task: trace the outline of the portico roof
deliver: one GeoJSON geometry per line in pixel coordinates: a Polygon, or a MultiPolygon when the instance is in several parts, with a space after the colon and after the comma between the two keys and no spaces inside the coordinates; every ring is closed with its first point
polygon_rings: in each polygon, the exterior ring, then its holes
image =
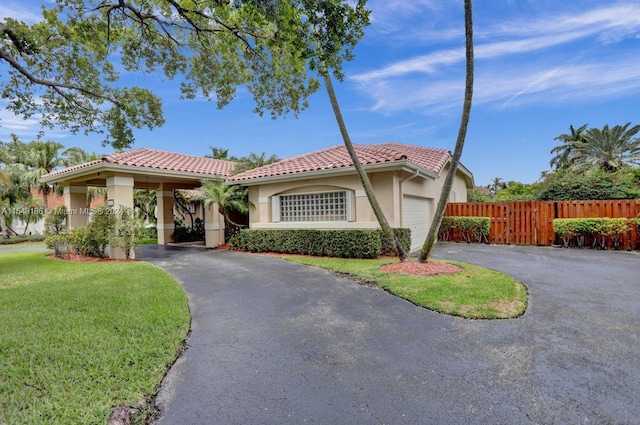
{"type": "Polygon", "coordinates": [[[137,187],[152,188],[158,184],[167,182],[180,183],[187,186],[199,186],[199,182],[204,179],[226,179],[236,164],[234,162],[144,148],[109,155],[97,160],[73,166],[44,175],[42,181],[50,184],[57,183],[65,184],[81,182],[93,186],[106,186],[106,178],[117,174],[133,175],[137,187]]]}

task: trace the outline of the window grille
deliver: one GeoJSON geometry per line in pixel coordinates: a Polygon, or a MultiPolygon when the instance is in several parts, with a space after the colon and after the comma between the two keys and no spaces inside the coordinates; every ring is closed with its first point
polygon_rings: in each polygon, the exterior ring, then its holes
{"type": "Polygon", "coordinates": [[[346,221],[351,217],[348,212],[350,207],[346,191],[340,191],[338,192],[330,192],[305,194],[283,195],[279,196],[280,210],[280,221],[285,222],[305,222],[328,221],[346,221]]]}

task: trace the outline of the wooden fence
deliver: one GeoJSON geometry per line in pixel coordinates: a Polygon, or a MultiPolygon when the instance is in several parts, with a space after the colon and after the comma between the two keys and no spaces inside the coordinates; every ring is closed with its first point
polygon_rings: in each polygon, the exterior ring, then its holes
{"type": "MultiPolygon", "coordinates": [[[[636,218],[640,213],[640,200],[596,200],[594,201],[540,201],[449,203],[445,211],[445,216],[466,216],[491,217],[491,225],[489,239],[489,243],[502,244],[543,245],[551,246],[558,243],[553,228],[553,219],[558,218],[595,218],[599,217],[618,218],[636,218]]],[[[622,246],[637,249],[640,241],[636,227],[632,225],[630,230],[622,242],[622,246]]]]}

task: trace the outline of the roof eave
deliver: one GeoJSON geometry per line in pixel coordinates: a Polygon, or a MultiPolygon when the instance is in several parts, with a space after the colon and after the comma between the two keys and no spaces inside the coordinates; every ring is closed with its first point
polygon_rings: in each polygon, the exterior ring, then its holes
{"type": "MultiPolygon", "coordinates": [[[[333,177],[352,174],[356,172],[354,165],[351,166],[331,169],[325,169],[292,173],[275,176],[270,176],[260,177],[244,180],[231,180],[230,183],[245,186],[253,186],[263,184],[284,182],[310,178],[333,177]]],[[[417,172],[424,177],[434,179],[438,177],[438,174],[424,168],[416,166],[415,164],[407,160],[393,161],[362,165],[367,172],[378,172],[403,170],[414,173],[417,172]]]]}
{"type": "Polygon", "coordinates": [[[225,180],[229,177],[223,175],[215,174],[198,173],[185,171],[169,170],[156,168],[107,163],[103,162],[52,176],[43,176],[42,181],[49,184],[62,182],[75,179],[85,174],[93,174],[97,172],[116,172],[132,174],[141,174],[153,176],[181,178],[187,180],[204,180],[221,179],[225,180]]]}

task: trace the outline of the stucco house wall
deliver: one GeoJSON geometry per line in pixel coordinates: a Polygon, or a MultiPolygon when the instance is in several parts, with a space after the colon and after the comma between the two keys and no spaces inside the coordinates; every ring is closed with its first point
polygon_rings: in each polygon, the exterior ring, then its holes
{"type": "MultiPolygon", "coordinates": [[[[249,200],[257,207],[250,211],[250,227],[258,229],[273,228],[305,228],[328,229],[351,228],[377,228],[378,223],[357,175],[353,174],[343,176],[319,177],[308,179],[299,178],[287,181],[249,185],[249,200]],[[353,191],[355,198],[354,221],[283,222],[274,219],[273,196],[278,195],[303,194],[346,190],[353,191]]],[[[439,198],[445,176],[444,172],[439,178],[418,177],[407,171],[387,171],[369,174],[372,186],[385,216],[392,227],[402,227],[403,196],[407,195],[425,198],[433,201],[439,198]]],[[[454,180],[451,199],[460,202],[465,202],[467,185],[464,174],[460,171],[454,180]]],[[[432,215],[436,208],[431,208],[432,215]]]]}

